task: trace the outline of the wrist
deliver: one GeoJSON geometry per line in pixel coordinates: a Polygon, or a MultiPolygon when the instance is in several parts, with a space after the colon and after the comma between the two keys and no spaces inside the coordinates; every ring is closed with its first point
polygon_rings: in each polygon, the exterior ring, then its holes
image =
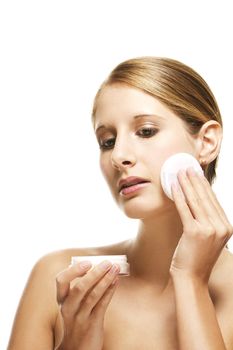
{"type": "Polygon", "coordinates": [[[203,277],[204,276],[199,276],[196,274],[190,273],[189,271],[181,270],[175,269],[177,270],[174,270],[170,271],[171,281],[172,279],[173,284],[177,285],[182,284],[184,287],[185,285],[187,286],[189,285],[194,287],[203,288],[205,289],[206,287],[208,290],[208,280],[203,277]]]}

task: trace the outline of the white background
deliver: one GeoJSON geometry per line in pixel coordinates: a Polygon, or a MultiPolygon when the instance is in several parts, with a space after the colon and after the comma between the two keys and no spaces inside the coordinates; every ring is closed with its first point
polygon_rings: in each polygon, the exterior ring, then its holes
{"type": "MultiPolygon", "coordinates": [[[[0,192],[0,282],[0,348],[5,349],[16,308],[30,270],[38,258],[50,251],[70,247],[102,245],[126,239],[135,234],[137,222],[126,218],[115,205],[100,173],[98,162],[98,148],[91,125],[90,117],[93,98],[98,87],[115,65],[128,58],[145,55],[167,56],[180,60],[196,69],[208,82],[218,101],[224,120],[224,138],[218,170],[218,177],[214,187],[218,197],[229,217],[233,222],[233,212],[231,207],[233,191],[231,181],[233,174],[232,161],[232,101],[233,55],[231,51],[233,26],[229,1],[132,1],[122,0],[114,1],[42,1],[2,1],[0,3],[0,192]]],[[[232,240],[229,247],[233,251],[232,240]]]]}

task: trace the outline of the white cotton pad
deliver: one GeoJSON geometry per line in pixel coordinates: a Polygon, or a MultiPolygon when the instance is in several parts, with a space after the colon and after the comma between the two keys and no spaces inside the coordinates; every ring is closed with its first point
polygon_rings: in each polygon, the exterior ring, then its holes
{"type": "Polygon", "coordinates": [[[188,153],[178,153],[169,157],[164,163],[161,169],[160,178],[162,187],[165,193],[169,198],[173,200],[172,195],[171,187],[172,183],[178,183],[177,175],[178,171],[182,169],[185,170],[190,167],[193,167],[195,171],[199,172],[199,173],[203,174],[203,171],[199,163],[195,157],[188,153]]]}
{"type": "Polygon", "coordinates": [[[127,256],[125,255],[97,255],[95,256],[73,256],[71,259],[71,265],[73,265],[77,263],[85,260],[85,261],[89,261],[92,263],[93,267],[98,264],[105,260],[107,260],[111,262],[113,264],[115,263],[119,265],[120,269],[119,275],[130,275],[129,264],[127,261],[127,256]]]}

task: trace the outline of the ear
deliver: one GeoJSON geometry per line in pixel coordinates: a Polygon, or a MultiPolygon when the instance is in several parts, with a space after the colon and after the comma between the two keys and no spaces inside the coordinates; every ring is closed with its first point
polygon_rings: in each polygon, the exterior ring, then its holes
{"type": "Polygon", "coordinates": [[[217,121],[211,120],[203,124],[203,125],[199,131],[198,136],[198,149],[199,161],[201,165],[206,165],[210,163],[215,159],[216,159],[220,151],[222,139],[222,127],[217,121]]]}

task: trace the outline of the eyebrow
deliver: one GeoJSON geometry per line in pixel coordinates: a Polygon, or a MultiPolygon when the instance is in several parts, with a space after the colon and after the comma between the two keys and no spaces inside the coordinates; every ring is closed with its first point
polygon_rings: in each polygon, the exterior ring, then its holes
{"type": "MultiPolygon", "coordinates": [[[[164,122],[165,118],[163,117],[158,115],[152,114],[138,114],[134,116],[133,119],[136,120],[134,119],[144,118],[153,117],[157,119],[163,120],[164,122]]],[[[102,124],[100,125],[99,125],[95,131],[95,134],[99,129],[107,127],[103,124],[102,124]]]]}
{"type": "Polygon", "coordinates": [[[134,118],[134,119],[146,117],[154,117],[158,119],[165,120],[165,118],[161,116],[153,114],[137,114],[139,115],[135,115],[134,118]]]}

